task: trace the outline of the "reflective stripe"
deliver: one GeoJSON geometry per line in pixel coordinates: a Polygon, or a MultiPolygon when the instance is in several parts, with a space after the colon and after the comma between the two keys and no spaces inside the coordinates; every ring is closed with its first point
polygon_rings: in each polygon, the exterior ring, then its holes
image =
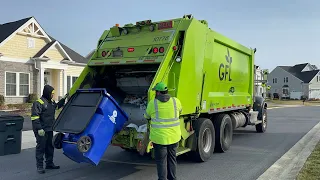
{"type": "Polygon", "coordinates": [[[179,120],[179,118],[173,118],[165,119],[157,118],[159,119],[152,118],[152,121],[157,122],[173,122],[179,120]]]}
{"type": "Polygon", "coordinates": [[[44,103],[42,99],[38,99],[37,101],[41,104],[45,104],[44,103]]]}
{"type": "Polygon", "coordinates": [[[40,118],[38,117],[40,116],[32,116],[31,119],[32,121],[40,118]]]}
{"type": "MultiPolygon", "coordinates": [[[[154,118],[152,118],[152,121],[155,122],[174,122],[180,119],[179,118],[177,115],[176,106],[176,100],[173,98],[172,98],[174,106],[174,112],[175,116],[174,118],[170,118],[166,119],[159,118],[158,107],[157,99],[154,99],[155,115],[157,116],[154,118]]],[[[178,122],[174,124],[162,125],[158,125],[152,124],[151,127],[158,128],[162,128],[171,127],[175,126],[180,125],[180,122],[178,122]]]]}
{"type": "Polygon", "coordinates": [[[179,126],[180,124],[180,122],[177,123],[164,125],[155,124],[151,124],[151,127],[156,128],[166,128],[170,127],[179,126]]]}

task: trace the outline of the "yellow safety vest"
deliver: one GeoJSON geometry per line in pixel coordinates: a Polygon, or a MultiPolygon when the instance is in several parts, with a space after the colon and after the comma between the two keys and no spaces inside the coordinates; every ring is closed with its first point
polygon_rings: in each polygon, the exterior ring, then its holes
{"type": "Polygon", "coordinates": [[[172,96],[168,102],[162,102],[156,99],[149,102],[146,111],[145,118],[151,118],[150,129],[150,137],[149,137],[151,141],[157,144],[166,145],[173,144],[179,142],[181,138],[181,134],[179,114],[181,113],[182,109],[181,104],[179,100],[173,97],[172,96]]]}

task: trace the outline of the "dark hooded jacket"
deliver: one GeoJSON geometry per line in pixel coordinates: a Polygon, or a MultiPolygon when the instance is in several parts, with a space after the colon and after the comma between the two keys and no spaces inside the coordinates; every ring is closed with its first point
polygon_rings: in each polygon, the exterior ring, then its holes
{"type": "Polygon", "coordinates": [[[43,90],[43,94],[41,98],[34,102],[32,108],[31,113],[31,117],[33,129],[35,131],[42,129],[46,131],[52,131],[52,127],[53,123],[55,120],[55,113],[56,109],[60,109],[65,103],[65,99],[61,99],[58,103],[51,99],[52,92],[54,88],[48,85],[45,85],[43,90]]]}

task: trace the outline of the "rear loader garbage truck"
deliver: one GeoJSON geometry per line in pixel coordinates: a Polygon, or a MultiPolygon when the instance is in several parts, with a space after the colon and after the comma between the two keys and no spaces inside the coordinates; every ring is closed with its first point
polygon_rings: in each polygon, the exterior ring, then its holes
{"type": "MultiPolygon", "coordinates": [[[[149,123],[143,118],[148,101],[155,97],[155,92],[151,90],[159,81],[167,84],[171,96],[180,99],[183,109],[180,118],[180,124],[182,133],[177,152],[177,156],[186,153],[195,160],[202,162],[207,161],[214,152],[225,152],[230,148],[234,130],[250,125],[255,126],[257,132],[262,133],[266,131],[267,125],[267,104],[261,96],[254,96],[255,71],[254,58],[256,50],[248,48],[210,29],[205,20],[197,20],[190,15],[186,15],[181,18],[156,22],[147,20],[121,26],[117,24],[104,32],[98,41],[96,49],[90,60],[70,90],[70,98],[54,124],[54,130],[58,132],[55,136],[54,141],[55,147],[63,150],[65,155],[76,162],[85,162],[97,165],[109,145],[118,146],[125,150],[132,151],[139,151],[149,128],[149,123]]],[[[146,153],[153,154],[152,141],[146,144],[146,153]]]]}

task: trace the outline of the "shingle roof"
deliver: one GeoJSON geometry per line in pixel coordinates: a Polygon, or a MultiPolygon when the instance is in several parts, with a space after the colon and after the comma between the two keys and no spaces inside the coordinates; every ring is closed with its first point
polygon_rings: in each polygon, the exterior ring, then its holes
{"type": "Polygon", "coordinates": [[[320,70],[316,70],[306,71],[301,72],[308,64],[309,63],[304,63],[302,64],[298,64],[294,66],[278,66],[281,68],[290,73],[296,77],[301,80],[305,83],[309,83],[319,72],[320,70]]]}
{"type": "Polygon", "coordinates": [[[26,18],[16,21],[3,24],[0,24],[0,44],[3,41],[13,33],[24,24],[32,18],[33,17],[29,17],[27,18],[26,18]]]}
{"type": "Polygon", "coordinates": [[[39,57],[49,48],[57,41],[55,40],[51,41],[53,42],[47,43],[35,56],[34,54],[34,58],[37,57],[39,57]]]}
{"type": "Polygon", "coordinates": [[[85,57],[86,59],[90,60],[93,55],[94,54],[96,50],[95,49],[93,50],[85,57]]]}
{"type": "MultiPolygon", "coordinates": [[[[62,47],[70,57],[72,60],[78,63],[84,63],[84,64],[88,63],[88,59],[87,59],[81,55],[70,48],[59,41],[58,41],[62,47]]],[[[50,36],[49,37],[54,41],[56,41],[55,38],[54,38],[50,36]]]]}

